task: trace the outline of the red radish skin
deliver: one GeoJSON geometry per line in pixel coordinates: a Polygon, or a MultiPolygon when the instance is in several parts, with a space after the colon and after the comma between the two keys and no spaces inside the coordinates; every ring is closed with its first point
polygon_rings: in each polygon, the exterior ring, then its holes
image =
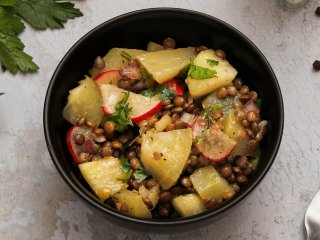
{"type": "Polygon", "coordinates": [[[68,149],[73,158],[75,166],[76,165],[78,165],[78,156],[74,148],[73,149],[72,140],[72,135],[73,131],[78,127],[76,126],[74,126],[70,128],[67,133],[66,140],[68,149]]]}
{"type": "Polygon", "coordinates": [[[182,87],[181,86],[181,81],[176,79],[172,79],[174,80],[170,80],[164,83],[165,84],[177,94],[175,95],[179,95],[180,96],[184,94],[184,91],[182,87]]]}
{"type": "MultiPolygon", "coordinates": [[[[143,120],[147,119],[161,110],[163,105],[159,99],[155,97],[150,98],[142,95],[130,92],[130,95],[128,101],[129,107],[132,108],[132,116],[131,118],[132,122],[136,124],[143,120]]],[[[116,104],[123,98],[125,90],[109,84],[103,84],[99,86],[102,94],[103,102],[102,111],[107,115],[112,114],[115,110],[116,104]]]]}
{"type": "Polygon", "coordinates": [[[95,82],[99,85],[104,84],[110,84],[117,85],[117,83],[121,78],[120,72],[117,70],[109,70],[111,71],[106,71],[101,73],[94,78],[95,82]]]}
{"type": "Polygon", "coordinates": [[[66,136],[66,140],[67,146],[69,151],[72,156],[74,164],[77,165],[78,165],[79,154],[82,152],[86,152],[86,145],[90,140],[93,144],[93,133],[86,127],[72,126],[68,131],[66,136]],[[75,141],[74,143],[74,138],[77,134],[81,134],[85,136],[85,143],[82,145],[76,145],[75,141]]]}
{"type": "Polygon", "coordinates": [[[163,105],[161,101],[160,101],[158,105],[157,105],[152,109],[144,114],[141,115],[136,117],[132,117],[131,119],[134,124],[136,124],[150,117],[158,112],[162,109],[163,105]]]}

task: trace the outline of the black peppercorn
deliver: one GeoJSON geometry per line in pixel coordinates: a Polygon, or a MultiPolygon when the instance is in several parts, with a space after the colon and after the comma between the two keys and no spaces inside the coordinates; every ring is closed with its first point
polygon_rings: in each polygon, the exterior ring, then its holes
{"type": "Polygon", "coordinates": [[[314,70],[319,71],[320,71],[320,61],[319,60],[315,60],[317,61],[314,61],[313,66],[314,70]]]}
{"type": "Polygon", "coordinates": [[[320,7],[317,7],[316,11],[315,12],[316,15],[320,17],[320,7]]]}

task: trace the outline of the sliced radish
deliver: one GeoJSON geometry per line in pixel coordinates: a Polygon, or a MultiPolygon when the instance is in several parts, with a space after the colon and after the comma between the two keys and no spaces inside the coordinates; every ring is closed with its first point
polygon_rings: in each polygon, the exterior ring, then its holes
{"type": "Polygon", "coordinates": [[[116,85],[117,87],[117,82],[122,78],[119,71],[117,70],[109,70],[111,71],[106,71],[101,73],[94,78],[95,82],[99,85],[104,84],[109,84],[116,85]]]}
{"type": "Polygon", "coordinates": [[[193,126],[193,125],[197,118],[196,117],[194,114],[186,113],[188,112],[183,112],[183,113],[180,118],[180,120],[181,120],[188,124],[188,126],[193,126]]]}
{"type": "MultiPolygon", "coordinates": [[[[129,107],[133,108],[132,109],[132,114],[131,119],[133,123],[137,123],[144,120],[160,111],[162,108],[162,102],[156,97],[148,97],[138,94],[130,92],[130,95],[128,101],[129,107]]],[[[112,114],[115,110],[116,105],[124,96],[125,92],[124,90],[109,84],[102,84],[99,86],[102,94],[103,104],[102,108],[105,114],[108,115],[112,114]]]]}
{"type": "Polygon", "coordinates": [[[213,161],[220,161],[226,159],[235,147],[236,145],[236,141],[227,136],[225,133],[217,128],[211,128],[203,132],[199,137],[199,141],[196,145],[197,149],[207,158],[213,161]]]}
{"type": "Polygon", "coordinates": [[[191,128],[192,130],[193,139],[194,139],[195,141],[196,137],[200,137],[200,135],[202,135],[207,129],[207,122],[199,116],[197,116],[191,128]]]}
{"type": "Polygon", "coordinates": [[[75,164],[77,165],[78,163],[79,156],[81,152],[89,152],[91,144],[93,149],[93,140],[94,135],[90,130],[90,129],[86,127],[72,126],[67,133],[66,140],[68,149],[72,156],[75,164]],[[82,134],[85,138],[85,142],[81,145],[77,145],[74,140],[75,136],[80,135],[78,134],[82,134]]]}
{"type": "Polygon", "coordinates": [[[164,83],[166,85],[176,93],[176,95],[183,95],[184,93],[184,91],[181,85],[181,81],[176,79],[175,79],[168,81],[164,83]]]}

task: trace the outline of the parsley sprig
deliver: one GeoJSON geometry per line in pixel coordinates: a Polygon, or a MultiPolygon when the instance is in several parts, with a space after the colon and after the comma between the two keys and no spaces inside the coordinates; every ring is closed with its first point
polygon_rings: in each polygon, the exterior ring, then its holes
{"type": "Polygon", "coordinates": [[[139,165],[141,166],[136,170],[134,172],[130,165],[128,158],[126,157],[122,154],[119,159],[120,161],[122,171],[125,175],[123,182],[128,182],[129,179],[133,176],[135,180],[139,183],[146,179],[149,175],[143,165],[139,165]]]}
{"type": "Polygon", "coordinates": [[[132,125],[131,118],[130,118],[132,110],[131,106],[130,108],[128,102],[128,101],[130,94],[130,92],[125,92],[123,99],[122,99],[117,103],[115,108],[115,112],[110,115],[111,116],[106,117],[106,121],[112,121],[116,124],[115,125],[116,130],[121,132],[125,130],[129,125],[132,125]]]}
{"type": "Polygon", "coordinates": [[[211,78],[216,77],[217,72],[214,70],[213,70],[206,68],[202,67],[192,64],[191,63],[188,73],[188,77],[191,77],[193,79],[199,80],[211,78]]]}
{"type": "Polygon", "coordinates": [[[67,22],[68,19],[72,19],[76,17],[83,16],[79,9],[75,8],[73,3],[65,2],[58,2],[54,0],[0,0],[0,64],[3,70],[7,70],[14,74],[18,71],[25,72],[32,72],[38,70],[39,67],[34,63],[31,56],[24,52],[24,45],[21,41],[18,36],[25,28],[25,26],[22,19],[36,29],[57,28],[63,28],[63,24],[67,22]]]}
{"type": "Polygon", "coordinates": [[[160,87],[155,87],[149,88],[140,92],[140,94],[148,97],[152,97],[158,95],[161,101],[169,100],[173,99],[176,95],[174,91],[171,88],[164,84],[165,85],[158,86],[160,87]]]}

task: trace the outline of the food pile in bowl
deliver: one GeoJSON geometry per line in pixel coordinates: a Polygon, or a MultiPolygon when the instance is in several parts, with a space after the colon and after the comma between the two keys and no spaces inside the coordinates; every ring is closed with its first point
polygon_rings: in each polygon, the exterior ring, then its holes
{"type": "Polygon", "coordinates": [[[250,177],[259,163],[259,145],[266,131],[267,121],[261,119],[260,110],[261,101],[257,93],[245,84],[245,79],[237,78],[237,71],[228,60],[224,51],[209,49],[205,46],[176,48],[175,40],[167,37],[161,45],[150,41],[144,50],[137,49],[111,48],[103,58],[97,56],[89,75],[79,82],[79,86],[71,90],[63,114],[64,118],[73,125],[66,135],[68,148],[72,156],[74,164],[78,167],[81,174],[99,200],[125,214],[138,218],[148,219],[152,218],[171,219],[193,216],[217,207],[234,197],[241,187],[250,181],[250,177]]]}

